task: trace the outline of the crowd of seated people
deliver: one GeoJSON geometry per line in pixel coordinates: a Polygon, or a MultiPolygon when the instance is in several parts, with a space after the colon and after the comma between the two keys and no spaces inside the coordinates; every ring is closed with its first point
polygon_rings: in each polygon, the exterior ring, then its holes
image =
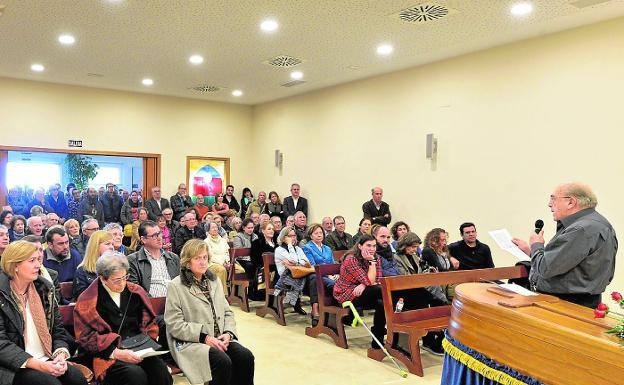
{"type": "MultiPolygon", "coordinates": [[[[62,337],[72,347],[74,340],[51,329],[35,348],[28,342],[19,347],[25,355],[48,358],[58,369],[25,359],[25,367],[41,373],[27,372],[22,367],[3,374],[3,352],[0,348],[0,377],[13,378],[8,383],[21,383],[47,375],[55,377],[62,383],[76,383],[76,372],[67,364],[76,353],[101,382],[108,383],[172,383],[160,356],[143,359],[123,343],[139,335],[144,336],[166,350],[172,344],[188,344],[187,353],[171,348],[173,358],[189,379],[212,384],[253,384],[253,355],[237,341],[234,317],[226,301],[229,271],[245,273],[250,282],[249,297],[253,300],[264,300],[263,252],[274,253],[276,267],[275,290],[296,313],[307,314],[302,304],[302,294],[310,297],[312,326],[318,324],[319,310],[315,273],[293,277],[293,270],[334,263],[333,251],[345,251],[339,274],[323,277],[323,284],[337,302],[352,301],[357,308],[375,310],[372,332],[382,342],[385,334],[385,318],[379,285],[379,277],[474,268],[493,267],[489,247],[476,240],[476,226],[466,222],[459,228],[463,239],[447,247],[447,231],[437,227],[426,234],[422,251],[421,241],[406,222],[398,221],[389,228],[392,216],[380,187],[372,189],[372,199],[362,205],[362,217],[354,235],[349,234],[344,216],[324,217],[320,224],[308,224],[308,201],[300,195],[300,184],[291,184],[291,194],[282,201],[277,192],[259,192],[257,201],[249,188],[245,188],[239,200],[234,195],[234,186],[227,186],[225,194],[217,194],[213,205],[206,204],[206,197],[198,195],[194,202],[183,182],[170,199],[163,198],[159,186],[151,188],[151,198],[145,199],[139,190],[120,192],[111,182],[99,191],[92,187],[80,191],[71,183],[65,194],[57,184],[47,191],[13,188],[9,191],[8,204],[0,214],[0,258],[9,253],[14,267],[27,262],[55,294],[60,305],[75,302],[75,333],[79,350],[58,352],[48,347],[48,334],[53,344],[62,337]],[[149,297],[167,297],[165,316],[154,314],[149,297]],[[250,248],[250,254],[230,263],[229,248],[250,248]],[[61,298],[59,282],[73,282],[72,298],[61,298]],[[13,244],[20,247],[20,257],[10,251],[13,244]],[[24,253],[38,254],[32,262],[24,253]]],[[[424,289],[417,302],[405,304],[409,309],[449,303],[453,288],[432,287],[424,289]]],[[[37,276],[25,277],[9,272],[0,277],[10,288],[16,278],[22,290],[38,280],[37,276]]],[[[441,333],[431,333],[424,338],[425,346],[435,353],[441,352],[441,333]]]]}

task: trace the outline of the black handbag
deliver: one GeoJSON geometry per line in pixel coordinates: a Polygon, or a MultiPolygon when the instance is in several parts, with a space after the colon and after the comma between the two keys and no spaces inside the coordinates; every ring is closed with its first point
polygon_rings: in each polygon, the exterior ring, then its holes
{"type": "MultiPolygon", "coordinates": [[[[145,333],[141,333],[131,337],[124,338],[121,342],[121,349],[128,349],[134,351],[139,351],[150,348],[157,350],[161,348],[161,345],[160,345],[145,333]]],[[[131,292],[118,330],[117,334],[120,334],[122,326],[126,316],[131,300],[133,293],[131,292]]]]}

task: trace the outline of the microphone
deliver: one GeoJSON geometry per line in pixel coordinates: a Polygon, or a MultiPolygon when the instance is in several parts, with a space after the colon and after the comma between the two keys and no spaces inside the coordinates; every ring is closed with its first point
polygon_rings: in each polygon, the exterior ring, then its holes
{"type": "Polygon", "coordinates": [[[544,226],[544,221],[540,219],[537,219],[535,223],[535,233],[539,234],[543,228],[544,226]]]}

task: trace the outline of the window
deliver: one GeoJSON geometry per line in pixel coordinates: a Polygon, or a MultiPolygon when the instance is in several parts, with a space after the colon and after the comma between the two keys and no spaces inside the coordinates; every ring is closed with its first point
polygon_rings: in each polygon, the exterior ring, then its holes
{"type": "Polygon", "coordinates": [[[97,188],[104,186],[108,183],[112,183],[118,186],[121,182],[121,171],[119,167],[105,166],[100,165],[97,176],[88,184],[97,188]]]}
{"type": "Polygon", "coordinates": [[[51,185],[61,182],[61,166],[56,163],[22,162],[8,162],[7,167],[6,182],[8,187],[21,186],[28,186],[34,189],[41,187],[45,188],[47,190],[51,185]]]}

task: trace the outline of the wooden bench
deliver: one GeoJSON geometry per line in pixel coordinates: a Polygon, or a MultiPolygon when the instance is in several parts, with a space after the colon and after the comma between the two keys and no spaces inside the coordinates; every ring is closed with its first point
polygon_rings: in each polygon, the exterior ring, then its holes
{"type": "Polygon", "coordinates": [[[280,325],[285,326],[286,322],[284,314],[284,308],[283,303],[284,293],[277,296],[274,295],[275,289],[273,280],[271,280],[271,272],[275,271],[277,277],[277,270],[275,264],[274,253],[262,253],[263,263],[263,274],[266,286],[265,293],[265,304],[256,310],[256,315],[260,317],[264,317],[268,314],[273,316],[280,325]]]}
{"type": "Polygon", "coordinates": [[[60,291],[62,298],[70,302],[72,301],[73,293],[73,282],[62,282],[59,285],[60,287],[60,291]]]}
{"type": "MultiPolygon", "coordinates": [[[[390,354],[404,364],[410,372],[422,377],[424,375],[420,355],[419,340],[430,331],[442,330],[448,327],[451,305],[410,310],[405,310],[399,313],[395,313],[392,292],[396,291],[423,288],[430,286],[454,284],[527,277],[527,271],[523,266],[446,272],[425,274],[386,277],[380,279],[387,330],[387,337],[384,345],[390,354]],[[399,334],[404,334],[408,336],[407,347],[399,346],[399,334]]],[[[381,361],[385,356],[381,349],[368,349],[368,357],[381,361]]]]}
{"type": "MultiPolygon", "coordinates": [[[[345,254],[346,254],[348,250],[338,250],[332,252],[334,260],[337,264],[341,264],[345,254]]],[[[338,274],[337,272],[336,274],[338,274]]]]}
{"type": "Polygon", "coordinates": [[[332,338],[337,346],[346,349],[348,348],[344,325],[342,321],[345,316],[349,315],[350,310],[336,305],[332,295],[331,291],[326,289],[322,279],[324,276],[338,274],[340,273],[340,264],[324,264],[315,266],[316,274],[316,282],[319,304],[319,321],[317,325],[313,327],[306,327],[305,334],[311,337],[316,337],[321,334],[325,334],[332,338]]]}
{"type": "MultiPolygon", "coordinates": [[[[150,302],[155,315],[157,316],[164,315],[165,308],[166,302],[166,297],[150,297],[150,302]]],[[[177,366],[173,360],[169,361],[171,362],[167,362],[167,366],[170,368],[172,376],[173,375],[182,373],[181,369],[177,366]]]]}
{"type": "Polygon", "coordinates": [[[239,302],[242,310],[246,312],[250,312],[248,294],[250,281],[245,273],[235,273],[235,267],[236,259],[240,257],[251,255],[251,248],[230,248],[230,269],[228,273],[228,279],[229,295],[227,299],[230,303],[239,302]]]}

